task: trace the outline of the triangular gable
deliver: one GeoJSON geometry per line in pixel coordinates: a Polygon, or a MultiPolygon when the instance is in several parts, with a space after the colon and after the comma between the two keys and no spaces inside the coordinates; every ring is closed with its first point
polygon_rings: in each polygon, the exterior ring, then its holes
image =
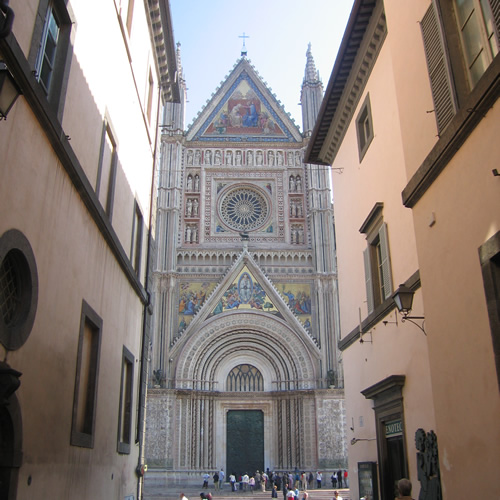
{"type": "Polygon", "coordinates": [[[285,321],[291,327],[305,338],[318,349],[316,341],[312,338],[308,329],[290,306],[289,297],[287,301],[263,272],[247,251],[244,250],[220,283],[213,290],[213,283],[206,283],[207,294],[203,296],[203,301],[198,301],[191,320],[175,338],[175,350],[190,337],[191,332],[196,332],[204,322],[220,315],[237,311],[252,311],[262,314],[268,314],[285,321]]]}
{"type": "Polygon", "coordinates": [[[189,129],[187,135],[187,140],[219,142],[301,142],[301,136],[296,126],[246,59],[242,58],[198,118],[189,129]]]}
{"type": "Polygon", "coordinates": [[[227,286],[225,291],[219,299],[216,305],[208,316],[209,317],[229,311],[234,310],[254,310],[263,311],[281,318],[284,318],[270,297],[268,295],[260,283],[246,265],[245,265],[229,286],[227,286]]]}

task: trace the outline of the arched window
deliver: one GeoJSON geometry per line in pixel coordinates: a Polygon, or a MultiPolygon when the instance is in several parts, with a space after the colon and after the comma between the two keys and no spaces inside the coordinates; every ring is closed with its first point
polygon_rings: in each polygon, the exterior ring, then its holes
{"type": "Polygon", "coordinates": [[[262,375],[256,367],[248,364],[241,364],[232,369],[227,378],[227,391],[245,392],[264,391],[264,383],[262,375]]]}

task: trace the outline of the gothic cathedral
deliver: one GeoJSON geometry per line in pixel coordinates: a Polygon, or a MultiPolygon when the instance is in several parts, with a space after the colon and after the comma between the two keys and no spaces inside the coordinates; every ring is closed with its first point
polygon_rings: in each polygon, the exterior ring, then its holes
{"type": "Polygon", "coordinates": [[[165,105],[159,173],[156,227],[156,261],[154,265],[154,306],[147,406],[145,461],[149,471],[157,470],[171,480],[198,481],[202,473],[220,469],[237,474],[256,471],[325,470],[347,467],[342,364],[338,348],[338,309],[333,210],[329,171],[325,166],[303,164],[303,157],[324,93],[309,46],[301,96],[303,130],[302,134],[244,54],[187,131],[184,131],[184,103],[165,105]]]}

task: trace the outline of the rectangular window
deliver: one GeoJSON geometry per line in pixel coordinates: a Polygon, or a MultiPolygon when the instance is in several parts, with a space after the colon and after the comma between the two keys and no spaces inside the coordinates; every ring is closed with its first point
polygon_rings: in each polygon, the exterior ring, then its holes
{"type": "Polygon", "coordinates": [[[471,87],[474,87],[480,78],[484,73],[498,52],[498,37],[495,31],[495,25],[493,16],[488,0],[454,0],[455,12],[460,33],[465,62],[468,72],[469,79],[471,87]]]}
{"type": "Polygon", "coordinates": [[[84,300],[82,307],[78,348],[72,420],[71,445],[93,448],[94,443],[96,406],[97,398],[98,375],[102,320],[84,300]]]}
{"type": "Polygon", "coordinates": [[[373,128],[369,95],[368,93],[356,119],[356,127],[358,140],[359,158],[360,162],[361,162],[374,136],[373,132],[373,128]]]}
{"type": "Polygon", "coordinates": [[[117,448],[119,453],[130,453],[130,449],[132,429],[132,410],[133,388],[134,357],[130,351],[125,347],[123,347],[122,366],[121,378],[119,414],[118,427],[118,446],[117,448]]]}
{"type": "Polygon", "coordinates": [[[393,291],[387,225],[383,220],[382,215],[383,203],[377,203],[360,230],[360,232],[366,234],[367,246],[363,253],[365,273],[365,281],[367,296],[368,315],[372,312],[387,299],[390,299],[393,291]]]}
{"type": "Polygon", "coordinates": [[[141,260],[142,254],[142,248],[143,226],[143,219],[141,211],[137,202],[135,202],[132,231],[131,255],[130,259],[136,273],[139,277],[140,271],[141,260]]]}
{"type": "Polygon", "coordinates": [[[498,232],[479,248],[479,253],[486,299],[492,339],[493,350],[496,366],[498,383],[500,388],[500,232],[498,232]]]}
{"type": "Polygon", "coordinates": [[[52,0],[48,2],[40,2],[37,20],[35,24],[35,35],[32,41],[29,58],[34,67],[36,77],[47,96],[48,100],[55,108],[60,116],[62,111],[70,64],[70,37],[73,24],[70,17],[66,4],[63,0],[52,0]]]}
{"type": "Polygon", "coordinates": [[[98,172],[98,176],[96,186],[96,192],[100,201],[102,206],[111,220],[112,217],[114,192],[116,172],[117,156],[117,147],[113,132],[109,120],[106,119],[103,126],[98,172]]]}
{"type": "Polygon", "coordinates": [[[498,53],[499,47],[500,9],[499,0],[453,0],[451,9],[449,0],[433,0],[421,23],[422,34],[430,81],[438,132],[441,134],[454,117],[460,107],[498,53]]]}
{"type": "Polygon", "coordinates": [[[49,5],[46,17],[41,41],[35,69],[39,81],[46,93],[48,95],[54,70],[56,51],[59,37],[60,27],[59,21],[58,21],[52,5],[49,5]]]}

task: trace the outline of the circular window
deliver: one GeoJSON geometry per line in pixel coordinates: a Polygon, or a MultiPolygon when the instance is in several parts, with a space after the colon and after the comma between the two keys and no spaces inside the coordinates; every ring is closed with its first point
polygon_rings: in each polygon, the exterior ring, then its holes
{"type": "Polygon", "coordinates": [[[248,187],[238,187],[229,191],[222,197],[220,205],[220,213],[222,221],[230,228],[237,231],[253,231],[259,229],[265,224],[269,214],[268,205],[264,195],[254,188],[248,187]]]}
{"type": "Polygon", "coordinates": [[[26,238],[19,231],[9,230],[0,239],[0,341],[8,350],[14,350],[22,346],[31,332],[36,311],[37,301],[38,281],[34,256],[30,245],[26,238]]]}

